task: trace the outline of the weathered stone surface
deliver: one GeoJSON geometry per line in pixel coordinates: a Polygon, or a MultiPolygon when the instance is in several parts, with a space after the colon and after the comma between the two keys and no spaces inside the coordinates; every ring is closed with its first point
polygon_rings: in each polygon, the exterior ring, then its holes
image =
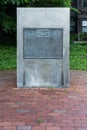
{"type": "MultiPolygon", "coordinates": [[[[70,9],[68,8],[18,8],[17,11],[17,87],[65,87],[69,86],[69,29],[70,13],[70,9]],[[61,34],[60,39],[62,40],[57,39],[58,45],[60,44],[60,45],[54,53],[52,45],[51,46],[51,54],[49,53],[48,52],[49,48],[48,47],[47,52],[46,51],[46,44],[50,43],[48,38],[46,37],[50,35],[49,34],[46,30],[50,30],[54,29],[58,29],[63,30],[63,37],[61,34]],[[39,37],[38,39],[39,40],[32,39],[34,40],[33,42],[36,47],[32,48],[34,49],[34,52],[32,49],[30,50],[29,46],[31,47],[32,41],[30,42],[30,38],[28,38],[29,41],[24,41],[24,29],[40,29],[37,33],[37,36],[42,37],[42,41],[39,37]],[[36,44],[38,43],[38,48],[40,44],[40,43],[37,42],[38,40],[42,42],[45,46],[38,50],[36,44]],[[41,29],[44,29],[47,32],[42,33],[41,29]],[[33,55],[32,57],[30,56],[31,50],[33,55]],[[29,51],[28,53],[28,49],[29,47],[29,51]],[[45,54],[45,52],[47,53],[48,54],[45,54]],[[36,54],[37,52],[37,55],[34,55],[36,54]],[[40,54],[41,52],[41,56],[40,54]]],[[[51,39],[51,44],[57,45],[57,43],[55,44],[54,40],[52,41],[51,39]]],[[[55,37],[51,36],[50,39],[55,37]]]]}

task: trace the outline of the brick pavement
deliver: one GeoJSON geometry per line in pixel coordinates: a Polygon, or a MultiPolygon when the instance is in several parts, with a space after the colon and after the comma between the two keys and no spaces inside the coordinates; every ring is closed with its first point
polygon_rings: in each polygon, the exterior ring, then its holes
{"type": "Polygon", "coordinates": [[[35,88],[33,89],[25,88],[19,89],[21,88],[16,88],[16,72],[14,71],[0,71],[0,130],[87,130],[87,71],[77,71],[73,70],[72,72],[71,70],[71,76],[70,87],[68,88],[63,89],[53,88],[35,88]]]}

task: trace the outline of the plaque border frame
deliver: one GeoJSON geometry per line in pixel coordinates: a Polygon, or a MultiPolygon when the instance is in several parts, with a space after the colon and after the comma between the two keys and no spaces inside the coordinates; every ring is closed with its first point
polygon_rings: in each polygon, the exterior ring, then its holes
{"type": "Polygon", "coordinates": [[[64,36],[63,31],[65,29],[61,28],[39,28],[27,27],[29,28],[26,27],[24,28],[23,29],[23,59],[63,59],[63,34],[64,36]],[[52,57],[35,57],[25,58],[24,55],[24,30],[29,30],[30,29],[57,29],[62,31],[62,41],[61,39],[62,43],[62,58],[52,57]]]}

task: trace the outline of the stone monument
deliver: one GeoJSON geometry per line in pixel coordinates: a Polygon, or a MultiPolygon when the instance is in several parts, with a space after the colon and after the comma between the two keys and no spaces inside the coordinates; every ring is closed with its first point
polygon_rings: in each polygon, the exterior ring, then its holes
{"type": "Polygon", "coordinates": [[[70,34],[69,36],[70,26],[70,9],[68,8],[17,8],[17,87],[68,87],[69,85],[69,40],[70,34]]]}

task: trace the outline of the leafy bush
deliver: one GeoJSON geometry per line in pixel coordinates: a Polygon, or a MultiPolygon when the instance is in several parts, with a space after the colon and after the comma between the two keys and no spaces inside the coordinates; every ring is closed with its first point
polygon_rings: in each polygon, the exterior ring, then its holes
{"type": "Polygon", "coordinates": [[[78,36],[77,34],[71,34],[70,39],[70,43],[72,43],[77,40],[78,36]]]}
{"type": "Polygon", "coordinates": [[[87,33],[85,32],[84,32],[80,33],[79,37],[80,35],[80,40],[87,41],[87,33]]]}
{"type": "Polygon", "coordinates": [[[16,31],[16,7],[19,7],[17,6],[22,7],[70,7],[71,5],[71,0],[0,0],[0,26],[4,32],[5,31],[7,33],[9,33],[9,35],[13,35],[11,34],[16,31]]]}

